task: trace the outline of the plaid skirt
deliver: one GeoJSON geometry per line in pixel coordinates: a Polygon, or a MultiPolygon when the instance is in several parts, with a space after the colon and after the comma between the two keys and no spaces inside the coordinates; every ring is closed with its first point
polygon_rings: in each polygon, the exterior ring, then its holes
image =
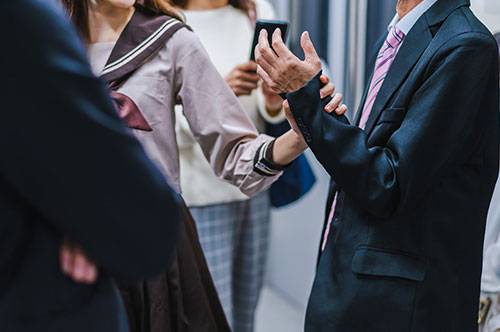
{"type": "Polygon", "coordinates": [[[202,247],[220,299],[228,320],[234,332],[252,332],[254,328],[255,313],[264,280],[269,234],[271,205],[269,192],[265,192],[247,200],[190,208],[196,222],[202,247]]]}
{"type": "Polygon", "coordinates": [[[120,290],[129,320],[131,332],[231,332],[216,291],[199,241],[195,223],[187,207],[184,207],[184,221],[181,226],[176,254],[173,263],[167,272],[156,278],[131,285],[119,285],[120,290]]]}

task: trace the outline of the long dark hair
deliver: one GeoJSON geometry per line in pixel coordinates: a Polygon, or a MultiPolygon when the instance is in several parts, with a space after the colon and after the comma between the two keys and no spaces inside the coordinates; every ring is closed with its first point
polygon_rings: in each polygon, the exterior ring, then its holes
{"type": "MultiPolygon", "coordinates": [[[[90,37],[88,14],[90,0],[61,0],[62,3],[66,8],[71,18],[84,39],[84,40],[89,41],[90,37]]],[[[135,6],[156,14],[165,14],[180,20],[182,19],[178,11],[166,0],[137,0],[135,6]]]]}
{"type": "MultiPolygon", "coordinates": [[[[255,10],[255,4],[253,0],[229,0],[228,4],[234,7],[234,8],[239,9],[248,13],[253,10],[255,10]]],[[[172,4],[180,8],[185,9],[187,7],[189,0],[169,0],[172,4]]]]}

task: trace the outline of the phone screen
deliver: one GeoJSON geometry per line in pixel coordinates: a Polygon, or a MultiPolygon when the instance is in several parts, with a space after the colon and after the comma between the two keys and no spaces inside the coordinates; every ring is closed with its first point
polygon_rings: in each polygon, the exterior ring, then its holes
{"type": "Polygon", "coordinates": [[[268,36],[269,44],[272,45],[272,36],[277,27],[281,30],[283,41],[286,42],[289,23],[282,21],[277,21],[257,20],[256,23],[254,36],[251,51],[250,60],[255,60],[255,48],[258,44],[260,31],[264,29],[268,32],[268,36]]]}

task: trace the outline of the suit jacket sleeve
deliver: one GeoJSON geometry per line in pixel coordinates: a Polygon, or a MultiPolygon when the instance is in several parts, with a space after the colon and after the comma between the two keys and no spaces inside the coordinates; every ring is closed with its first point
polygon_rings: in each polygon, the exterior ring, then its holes
{"type": "Polygon", "coordinates": [[[12,187],[14,192],[44,218],[48,225],[82,246],[97,263],[119,280],[134,280],[152,276],[167,267],[173,253],[178,226],[179,208],[178,198],[146,156],[141,147],[119,120],[109,99],[104,85],[91,74],[80,39],[67,22],[62,11],[54,0],[52,9],[36,1],[23,1],[23,4],[4,4],[0,7],[8,19],[0,23],[3,31],[11,31],[4,41],[11,51],[1,53],[1,62],[4,66],[2,80],[9,83],[2,85],[2,129],[0,133],[0,149],[2,153],[0,176],[12,187]]]}
{"type": "Polygon", "coordinates": [[[288,99],[295,118],[315,155],[343,191],[360,202],[366,210],[379,217],[386,218],[417,202],[431,185],[435,184],[453,163],[467,138],[471,136],[472,124],[478,120],[482,113],[492,110],[481,110],[481,101],[492,82],[487,79],[496,68],[496,48],[493,41],[487,36],[476,33],[468,33],[449,40],[434,56],[429,65],[426,77],[414,95],[406,109],[407,113],[399,129],[390,136],[385,146],[369,146],[367,133],[359,128],[348,124],[344,117],[330,116],[322,110],[324,104],[319,101],[319,77],[314,79],[301,89],[288,95],[288,99]]]}

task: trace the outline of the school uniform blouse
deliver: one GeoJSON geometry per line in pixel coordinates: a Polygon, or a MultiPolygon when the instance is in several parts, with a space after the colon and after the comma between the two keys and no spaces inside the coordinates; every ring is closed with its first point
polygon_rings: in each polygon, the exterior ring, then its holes
{"type": "MultiPolygon", "coordinates": [[[[264,143],[273,139],[269,136],[259,135],[255,127],[226,83],[214,67],[199,40],[193,32],[183,28],[176,32],[161,50],[146,61],[117,91],[128,96],[136,103],[153,130],[150,132],[132,129],[133,133],[142,144],[146,152],[163,173],[172,187],[180,193],[179,156],[176,139],[174,105],[183,104],[184,112],[193,133],[212,169],[219,178],[235,185],[247,195],[255,195],[270,186],[282,173],[271,176],[261,175],[254,170],[254,159],[257,151],[264,143]]],[[[97,43],[88,46],[88,56],[95,73],[100,74],[114,47],[114,43],[97,43]]]]}
{"type": "MultiPolygon", "coordinates": [[[[217,9],[196,11],[188,10],[183,11],[187,23],[198,36],[218,71],[222,76],[226,75],[235,67],[249,60],[254,30],[252,23],[246,13],[229,5],[217,9]]],[[[213,173],[209,164],[204,160],[202,147],[199,146],[190,131],[188,122],[182,115],[182,107],[177,107],[176,112],[177,116],[177,131],[180,154],[181,176],[181,185],[184,198],[188,206],[202,206],[247,200],[248,196],[244,195],[235,187],[220,181],[213,173]]],[[[260,132],[265,131],[265,122],[274,123],[285,121],[283,111],[277,117],[271,117],[266,111],[264,98],[261,89],[255,89],[250,96],[241,96],[237,98],[260,132]]],[[[268,20],[275,19],[275,13],[273,8],[267,0],[256,0],[256,13],[258,18],[268,20]]]]}

